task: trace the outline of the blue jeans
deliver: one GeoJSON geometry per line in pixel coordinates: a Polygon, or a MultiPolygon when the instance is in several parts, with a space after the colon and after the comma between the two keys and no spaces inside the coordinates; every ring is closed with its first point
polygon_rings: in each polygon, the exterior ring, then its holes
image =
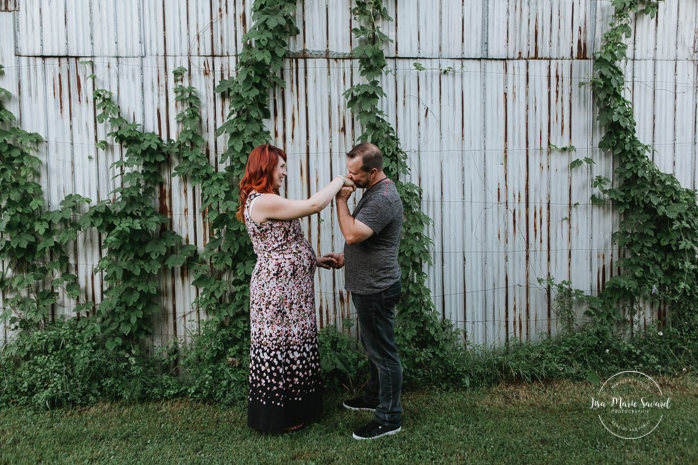
{"type": "Polygon", "coordinates": [[[402,382],[402,368],[395,345],[394,332],[394,309],[401,296],[401,284],[399,280],[387,289],[376,294],[366,295],[352,294],[352,299],[357,311],[362,345],[368,353],[370,368],[370,377],[364,392],[364,400],[369,403],[378,404],[375,413],[375,420],[386,427],[401,426],[401,410],[400,397],[402,382]]]}

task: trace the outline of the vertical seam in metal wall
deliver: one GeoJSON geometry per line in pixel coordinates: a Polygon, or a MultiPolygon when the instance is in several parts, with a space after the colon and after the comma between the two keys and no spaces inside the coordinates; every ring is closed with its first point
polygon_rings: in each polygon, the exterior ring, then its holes
{"type": "MultiPolygon", "coordinates": [[[[483,10],[482,19],[482,43],[481,47],[482,52],[481,54],[484,59],[489,57],[489,27],[488,23],[489,19],[489,6],[490,0],[484,0],[483,5],[482,12],[483,10]]],[[[463,8],[465,5],[465,0],[463,0],[463,8]]],[[[483,100],[483,107],[484,105],[484,98],[483,100]]],[[[486,78],[484,81],[486,82],[486,78]]]]}

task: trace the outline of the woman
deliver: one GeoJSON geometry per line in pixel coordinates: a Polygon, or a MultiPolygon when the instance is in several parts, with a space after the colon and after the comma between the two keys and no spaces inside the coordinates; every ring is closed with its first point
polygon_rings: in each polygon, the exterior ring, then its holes
{"type": "Polygon", "coordinates": [[[279,189],[286,175],[286,154],[278,148],[266,144],[255,148],[249,155],[245,175],[240,184],[240,206],[236,217],[245,224],[258,260],[252,275],[250,290],[251,350],[248,408],[248,427],[265,431],[289,431],[301,428],[313,417],[322,412],[322,398],[314,296],[314,274],[316,265],[327,269],[336,264],[333,258],[317,257],[302,232],[298,219],[321,211],[327,206],[338,191],[345,185],[353,186],[352,180],[339,176],[307,200],[290,200],[279,196],[279,189]]]}

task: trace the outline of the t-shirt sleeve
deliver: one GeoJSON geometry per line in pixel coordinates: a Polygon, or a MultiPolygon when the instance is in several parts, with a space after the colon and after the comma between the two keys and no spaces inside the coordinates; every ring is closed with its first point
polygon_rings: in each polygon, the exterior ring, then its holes
{"type": "Polygon", "coordinates": [[[355,219],[368,226],[377,234],[378,233],[393,220],[395,209],[391,208],[391,200],[388,196],[382,195],[376,195],[362,206],[355,219]]]}

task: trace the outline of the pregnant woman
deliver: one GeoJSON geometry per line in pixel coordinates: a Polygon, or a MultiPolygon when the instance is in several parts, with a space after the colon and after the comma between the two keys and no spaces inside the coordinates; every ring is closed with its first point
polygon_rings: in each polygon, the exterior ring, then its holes
{"type": "Polygon", "coordinates": [[[353,186],[353,182],[341,175],[307,200],[290,200],[279,196],[279,190],[286,175],[286,154],[280,149],[270,145],[255,147],[248,157],[245,175],[240,184],[240,207],[236,217],[245,224],[258,260],[252,275],[250,290],[251,342],[248,409],[248,426],[258,430],[273,432],[298,430],[322,411],[322,399],[319,356],[315,312],[314,273],[317,265],[326,269],[336,265],[334,258],[317,257],[301,230],[299,218],[321,212],[344,185],[353,186]]]}

